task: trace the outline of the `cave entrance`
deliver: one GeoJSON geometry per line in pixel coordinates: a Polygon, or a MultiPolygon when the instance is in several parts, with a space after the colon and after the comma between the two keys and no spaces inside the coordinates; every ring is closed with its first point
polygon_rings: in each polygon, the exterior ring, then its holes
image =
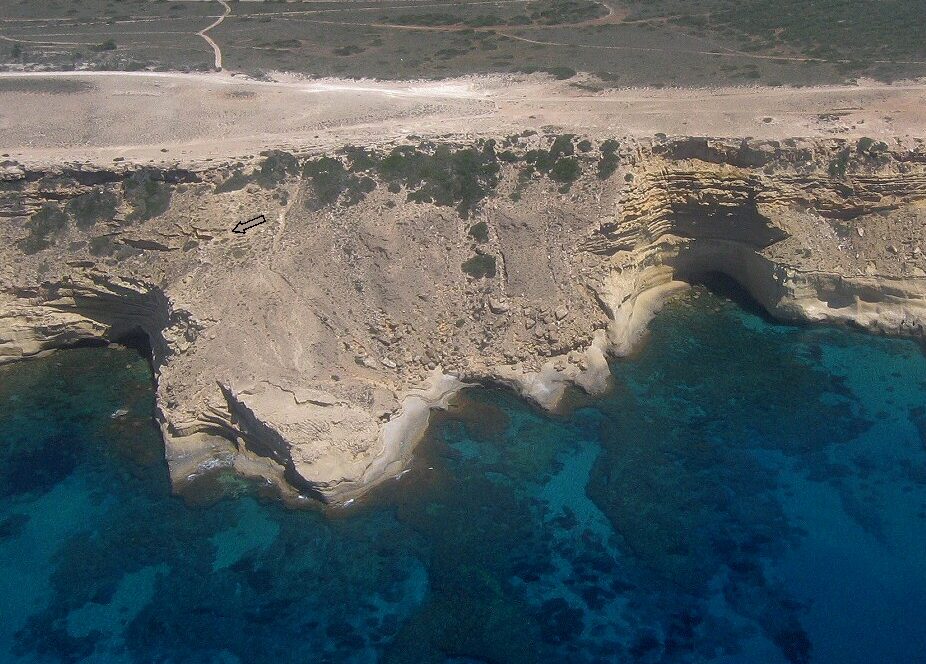
{"type": "Polygon", "coordinates": [[[701,286],[716,295],[730,300],[746,312],[760,317],[767,322],[772,323],[778,321],[749,291],[743,284],[734,277],[725,272],[718,270],[704,270],[691,272],[680,276],[683,280],[694,286],[701,286]]]}
{"type": "Polygon", "coordinates": [[[155,372],[153,350],[149,334],[137,325],[125,331],[113,336],[110,342],[121,345],[136,351],[139,355],[145,359],[151,369],[152,383],[155,383],[155,372]]]}

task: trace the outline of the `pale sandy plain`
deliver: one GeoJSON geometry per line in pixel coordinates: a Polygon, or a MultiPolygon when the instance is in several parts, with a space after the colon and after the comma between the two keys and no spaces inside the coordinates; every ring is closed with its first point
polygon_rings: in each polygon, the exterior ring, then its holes
{"type": "Polygon", "coordinates": [[[480,76],[429,82],[388,82],[302,78],[277,73],[271,83],[223,72],[209,74],[90,72],[36,73],[0,73],[0,152],[25,165],[71,162],[107,164],[119,156],[129,162],[192,164],[254,155],[270,147],[310,153],[354,142],[372,146],[409,136],[474,138],[548,127],[595,137],[612,136],[693,135],[768,138],[797,137],[869,137],[890,140],[922,136],[926,127],[926,84],[917,81],[886,85],[870,81],[844,86],[693,89],[627,89],[592,92],[541,76],[480,76]],[[50,79],[80,82],[71,92],[23,91],[24,80],[50,79]]]}
{"type": "Polygon", "coordinates": [[[556,408],[571,383],[600,395],[610,382],[607,356],[625,356],[637,347],[653,314],[666,299],[704,272],[720,271],[742,284],[769,311],[785,319],[841,322],[895,334],[926,337],[926,149],[926,86],[917,83],[788,89],[630,90],[595,93],[538,77],[485,77],[405,83],[295,79],[261,82],[225,75],[97,73],[0,76],[0,169],[17,183],[0,192],[10,222],[0,226],[0,361],[14,361],[86,339],[119,339],[140,331],[150,340],[157,383],[156,412],[175,489],[221,466],[264,479],[301,504],[304,495],[347,506],[372,486],[403,472],[435,409],[466,383],[502,383],[546,408],[556,408]],[[472,217],[416,200],[383,179],[356,205],[318,205],[314,178],[292,174],[271,185],[216,191],[235,168],[251,173],[266,148],[329,153],[349,143],[387,150],[397,141],[448,138],[469,146],[480,136],[502,139],[527,129],[542,130],[513,143],[523,159],[532,148],[548,149],[557,133],[593,138],[582,175],[568,192],[539,172],[525,180],[517,164],[498,160],[499,179],[472,217]],[[21,251],[36,211],[106,189],[117,201],[112,217],[87,228],[66,222],[43,249],[21,251]],[[125,161],[193,167],[196,177],[173,188],[167,209],[136,223],[126,180],[125,161]],[[619,138],[619,159],[612,177],[600,178],[594,165],[605,138],[619,138]],[[464,267],[478,252],[499,266],[491,278],[475,278],[464,267]],[[831,139],[884,139],[878,159],[831,139]],[[110,169],[98,188],[68,172],[68,166],[110,169]],[[231,232],[234,224],[261,213],[268,222],[245,236],[231,232]],[[490,235],[476,248],[471,223],[483,220],[490,235]],[[833,176],[842,159],[849,177],[833,176]]]}

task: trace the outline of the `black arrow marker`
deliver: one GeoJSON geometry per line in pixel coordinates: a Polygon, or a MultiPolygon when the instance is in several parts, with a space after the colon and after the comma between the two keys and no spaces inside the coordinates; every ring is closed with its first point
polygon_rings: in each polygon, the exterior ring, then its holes
{"type": "Polygon", "coordinates": [[[262,214],[243,222],[238,222],[232,230],[233,233],[244,234],[250,229],[265,223],[268,221],[263,214],[262,214]]]}

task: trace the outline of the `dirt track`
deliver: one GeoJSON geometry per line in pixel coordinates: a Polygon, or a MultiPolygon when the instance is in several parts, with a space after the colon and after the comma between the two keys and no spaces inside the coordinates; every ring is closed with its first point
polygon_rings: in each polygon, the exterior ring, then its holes
{"type": "Polygon", "coordinates": [[[230,6],[223,0],[217,0],[224,8],[224,13],[213,22],[196,34],[202,37],[213,50],[214,54],[214,65],[216,70],[221,71],[223,67],[222,64],[222,53],[219,46],[207,33],[214,28],[221,24],[224,20],[232,11],[230,6]]]}
{"type": "Polygon", "coordinates": [[[277,82],[260,82],[226,74],[73,72],[50,74],[0,74],[0,150],[10,158],[28,164],[69,161],[111,162],[115,158],[143,162],[187,163],[246,156],[271,147],[303,151],[354,143],[375,144],[408,136],[453,136],[500,135],[548,126],[593,136],[700,135],[771,138],[818,136],[894,138],[924,137],[926,126],[926,83],[887,86],[866,81],[859,85],[794,88],[630,89],[591,94],[565,82],[553,82],[540,77],[472,77],[433,82],[380,83],[375,81],[315,80],[278,76],[277,82]],[[25,81],[76,79],[87,83],[86,89],[64,92],[23,90],[25,81]]]}

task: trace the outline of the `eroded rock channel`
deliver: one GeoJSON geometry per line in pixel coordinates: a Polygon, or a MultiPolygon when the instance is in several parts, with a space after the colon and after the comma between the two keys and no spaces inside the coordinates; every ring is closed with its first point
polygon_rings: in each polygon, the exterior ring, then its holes
{"type": "Polygon", "coordinates": [[[926,147],[922,142],[810,141],[757,142],[692,138],[604,141],[528,132],[491,141],[350,147],[325,156],[270,152],[235,163],[171,169],[87,165],[28,170],[6,161],[0,184],[0,215],[4,217],[0,285],[0,362],[22,359],[88,339],[119,341],[141,333],[149,339],[157,383],[157,415],[175,488],[222,466],[275,483],[286,498],[340,503],[401,472],[427,425],[429,413],[469,382],[503,383],[548,409],[555,406],[571,383],[595,395],[608,386],[608,357],[630,353],[664,298],[707,273],[720,272],[742,285],[767,311],[780,318],[847,323],[893,334],[922,337],[926,320],[926,147]],[[236,223],[261,213],[269,221],[243,235],[230,232],[236,223]]]}

